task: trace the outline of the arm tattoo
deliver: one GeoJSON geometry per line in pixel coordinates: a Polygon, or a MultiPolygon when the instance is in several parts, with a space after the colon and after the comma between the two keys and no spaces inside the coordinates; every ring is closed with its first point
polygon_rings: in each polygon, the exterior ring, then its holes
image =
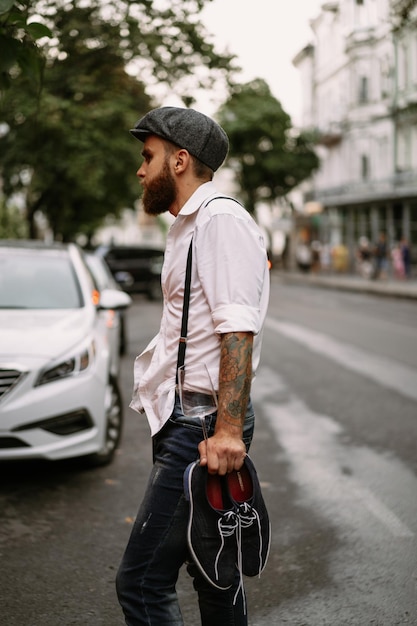
{"type": "Polygon", "coordinates": [[[219,377],[219,416],[221,420],[233,426],[242,427],[245,418],[251,385],[253,334],[246,332],[237,332],[221,335],[221,351],[219,377]]]}

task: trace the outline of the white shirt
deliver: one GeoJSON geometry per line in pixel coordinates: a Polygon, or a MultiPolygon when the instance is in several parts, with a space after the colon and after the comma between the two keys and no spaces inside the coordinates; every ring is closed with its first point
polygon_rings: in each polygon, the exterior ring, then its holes
{"type": "Polygon", "coordinates": [[[232,332],[252,332],[254,336],[252,364],[254,378],[260,359],[262,328],[266,315],[269,296],[269,274],[266,249],[262,233],[250,214],[238,203],[230,199],[211,199],[220,196],[213,183],[209,182],[201,185],[181,209],[168,233],[161,278],[164,301],[162,318],[159,332],[134,362],[134,387],[131,408],[139,412],[146,412],[152,436],[159,431],[172,414],[175,398],[177,354],[181,328],[185,274],[189,244],[193,237],[193,250],[191,284],[185,364],[205,362],[217,391],[220,359],[220,334],[232,332]]]}

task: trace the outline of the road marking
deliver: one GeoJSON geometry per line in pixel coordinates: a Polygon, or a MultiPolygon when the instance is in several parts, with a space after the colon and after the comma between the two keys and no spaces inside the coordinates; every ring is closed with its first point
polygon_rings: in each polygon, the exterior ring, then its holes
{"type": "Polygon", "coordinates": [[[375,355],[335,339],[322,333],[308,329],[294,323],[268,318],[265,323],[266,327],[302,344],[310,350],[328,357],[339,364],[403,395],[417,401],[417,370],[386,358],[375,355]]]}
{"type": "MultiPolygon", "coordinates": [[[[405,523],[375,495],[374,491],[363,483],[377,482],[378,476],[385,476],[390,485],[406,485],[409,493],[416,493],[416,479],[400,462],[388,459],[369,449],[345,445],[338,440],[344,429],[332,418],[314,412],[301,400],[290,393],[282,378],[271,369],[265,367],[253,388],[253,401],[262,403],[262,411],[274,432],[277,440],[286,453],[294,479],[304,496],[315,508],[330,512],[330,518],[363,534],[368,533],[373,536],[374,531],[365,512],[369,512],[396,538],[411,538],[415,535],[405,523]],[[272,395],[285,389],[285,401],[281,403],[273,402],[272,395]],[[344,468],[350,468],[349,473],[344,472],[344,468]]],[[[412,502],[410,516],[413,520],[417,513],[414,509],[417,505],[412,502]]]]}
{"type": "Polygon", "coordinates": [[[393,536],[398,537],[414,537],[414,534],[407,526],[401,522],[397,516],[389,509],[368,489],[358,484],[352,484],[351,489],[352,493],[357,501],[361,502],[371,513],[383,523],[393,536]]]}

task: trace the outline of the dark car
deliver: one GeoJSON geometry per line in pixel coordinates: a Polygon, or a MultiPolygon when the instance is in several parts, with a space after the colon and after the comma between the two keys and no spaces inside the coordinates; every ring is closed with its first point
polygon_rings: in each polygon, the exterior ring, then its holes
{"type": "Polygon", "coordinates": [[[145,293],[150,300],[155,300],[160,299],[162,295],[161,286],[161,273],[164,255],[164,251],[162,248],[140,245],[119,245],[114,244],[106,246],[100,246],[95,252],[104,259],[109,267],[115,279],[127,293],[145,293]]]}

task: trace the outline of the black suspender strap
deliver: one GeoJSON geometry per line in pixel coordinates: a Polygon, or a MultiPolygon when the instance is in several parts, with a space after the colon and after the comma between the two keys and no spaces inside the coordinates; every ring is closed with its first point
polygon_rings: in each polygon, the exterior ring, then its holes
{"type": "Polygon", "coordinates": [[[181,334],[179,342],[177,362],[176,381],[178,384],[178,368],[184,365],[188,326],[189,299],[190,299],[191,272],[192,262],[192,240],[191,240],[188,252],[184,288],[184,296],[181,329],[181,334]]]}
{"type": "Polygon", "coordinates": [[[241,206],[243,207],[243,205],[237,200],[236,199],[229,196],[217,196],[212,198],[203,206],[207,206],[213,201],[221,199],[229,200],[233,201],[237,203],[241,206]]]}
{"type": "MultiPolygon", "coordinates": [[[[189,301],[190,297],[191,274],[192,260],[192,238],[191,240],[188,252],[184,288],[184,296],[181,329],[181,335],[179,341],[176,375],[176,384],[178,384],[178,368],[184,365],[187,338],[188,326],[189,301]]],[[[240,204],[240,202],[228,196],[217,196],[211,199],[203,206],[206,206],[214,200],[222,199],[231,200],[240,204]]]]}

